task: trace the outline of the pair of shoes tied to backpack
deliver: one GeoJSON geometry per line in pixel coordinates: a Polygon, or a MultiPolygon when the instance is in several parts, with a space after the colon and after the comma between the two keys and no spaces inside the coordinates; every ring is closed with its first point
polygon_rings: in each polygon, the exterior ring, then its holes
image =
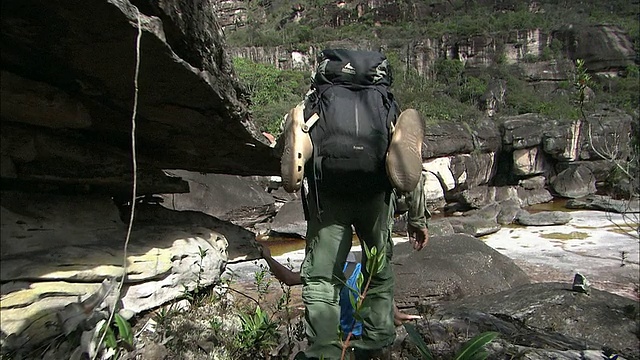
{"type": "MultiPolygon", "coordinates": [[[[409,192],[415,189],[420,179],[422,168],[422,156],[421,152],[424,135],[424,123],[419,113],[413,109],[407,109],[401,113],[392,129],[392,134],[386,158],[386,168],[389,179],[393,187],[403,192],[409,192]]],[[[309,126],[305,124],[304,113],[304,107],[300,105],[289,111],[285,122],[284,131],[285,143],[281,160],[281,173],[283,189],[291,193],[298,191],[301,187],[304,174],[304,167],[307,160],[312,157],[313,147],[309,132],[309,126]]]]}

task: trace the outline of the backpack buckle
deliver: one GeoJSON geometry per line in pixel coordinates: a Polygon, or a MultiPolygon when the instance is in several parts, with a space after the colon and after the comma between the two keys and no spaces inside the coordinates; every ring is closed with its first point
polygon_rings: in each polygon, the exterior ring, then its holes
{"type": "Polygon", "coordinates": [[[314,113],[301,127],[303,132],[304,132],[308,133],[313,125],[318,121],[319,117],[317,113],[314,113]]]}

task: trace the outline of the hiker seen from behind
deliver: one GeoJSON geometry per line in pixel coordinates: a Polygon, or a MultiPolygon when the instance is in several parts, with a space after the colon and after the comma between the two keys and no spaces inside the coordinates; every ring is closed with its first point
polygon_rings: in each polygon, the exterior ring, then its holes
{"type": "MultiPolygon", "coordinates": [[[[422,161],[421,150],[424,134],[424,123],[417,111],[410,109],[401,111],[389,88],[392,83],[392,74],[386,57],[378,52],[338,49],[321,51],[311,89],[302,103],[290,111],[286,118],[284,129],[284,146],[281,162],[282,186],[289,192],[301,190],[307,223],[305,258],[301,268],[302,296],[305,307],[305,320],[308,348],[297,355],[296,359],[339,359],[344,356],[344,342],[338,331],[340,320],[340,292],[346,280],[343,270],[351,245],[354,230],[363,248],[362,264],[368,264],[367,252],[376,251],[382,261],[376,269],[362,269],[365,284],[369,284],[362,306],[362,336],[349,344],[355,351],[356,359],[390,359],[389,348],[395,337],[393,297],[394,280],[391,262],[393,247],[391,232],[396,195],[415,191],[422,176],[422,161]]],[[[423,200],[416,199],[416,216],[408,227],[409,238],[416,250],[421,250],[428,240],[423,200]]]]}

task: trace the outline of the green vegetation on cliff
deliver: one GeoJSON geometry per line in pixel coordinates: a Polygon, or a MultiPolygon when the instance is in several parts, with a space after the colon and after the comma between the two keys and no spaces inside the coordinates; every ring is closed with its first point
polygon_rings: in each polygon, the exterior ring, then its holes
{"type": "Polygon", "coordinates": [[[353,5],[337,6],[335,1],[317,0],[300,0],[293,8],[290,1],[278,0],[247,2],[247,21],[245,26],[228,33],[228,43],[232,46],[272,46],[285,45],[294,47],[346,39],[357,41],[377,39],[386,41],[400,39],[439,38],[443,36],[466,37],[477,35],[486,35],[517,30],[528,30],[539,29],[549,32],[570,24],[592,25],[603,24],[614,24],[622,27],[631,37],[637,48],[640,44],[639,4],[637,0],[611,0],[555,1],[549,0],[525,2],[513,0],[499,1],[484,1],[452,0],[448,1],[416,0],[390,1],[379,6],[376,10],[359,16],[358,7],[353,5]],[[298,20],[295,14],[301,9],[305,15],[298,20]]]}
{"type": "MultiPolygon", "coordinates": [[[[543,83],[529,80],[519,65],[509,64],[502,58],[493,59],[493,65],[481,71],[465,68],[462,62],[443,56],[436,61],[428,76],[422,76],[414,69],[405,67],[406,45],[417,39],[450,37],[463,39],[475,35],[491,35],[501,39],[514,30],[539,29],[549,34],[569,24],[616,24],[629,33],[636,49],[640,48],[637,1],[617,0],[605,2],[595,1],[544,1],[528,3],[516,1],[469,1],[455,0],[447,2],[421,1],[395,1],[385,3],[372,12],[360,14],[355,6],[336,7],[335,1],[319,0],[302,0],[293,7],[289,1],[272,0],[247,3],[247,20],[245,26],[227,32],[227,44],[232,47],[261,46],[280,46],[290,50],[324,47],[327,42],[348,39],[352,42],[364,41],[373,48],[382,44],[394,70],[395,82],[392,89],[402,108],[414,108],[420,111],[427,122],[452,121],[472,121],[481,117],[492,90],[495,97],[504,90],[504,97],[499,100],[499,113],[503,115],[538,113],[550,119],[561,121],[573,120],[579,117],[571,75],[567,71],[567,80],[543,83]],[[296,18],[302,12],[304,16],[296,18]]],[[[241,80],[250,90],[253,116],[261,130],[277,134],[282,115],[302,98],[309,85],[310,72],[283,71],[269,64],[256,64],[244,59],[234,59],[234,65],[241,80]]],[[[638,118],[640,88],[637,65],[631,65],[618,77],[595,77],[591,88],[595,97],[584,105],[588,108],[604,104],[615,106],[638,118]]],[[[554,60],[567,61],[562,49],[567,45],[555,38],[537,56],[527,55],[521,60],[525,63],[554,60]]]]}
{"type": "Polygon", "coordinates": [[[242,58],[235,58],[232,63],[242,83],[249,91],[251,103],[250,107],[254,119],[260,130],[275,134],[279,134],[280,123],[282,116],[286,113],[301,100],[308,89],[310,82],[310,77],[306,73],[299,71],[288,71],[278,70],[275,66],[267,64],[258,64],[242,58]]]}

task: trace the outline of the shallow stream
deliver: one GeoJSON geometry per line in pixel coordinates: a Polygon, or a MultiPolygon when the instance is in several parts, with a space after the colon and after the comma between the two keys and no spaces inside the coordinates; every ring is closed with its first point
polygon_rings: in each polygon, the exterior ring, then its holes
{"type": "MultiPolygon", "coordinates": [[[[631,221],[626,220],[620,215],[597,211],[571,210],[564,207],[564,201],[558,200],[553,202],[537,205],[527,208],[528,212],[551,211],[568,211],[574,218],[566,225],[531,227],[533,226],[509,225],[495,233],[479,238],[496,250],[514,260],[531,278],[535,282],[557,281],[570,283],[577,272],[584,274],[594,287],[638,300],[640,269],[640,242],[625,231],[631,232],[638,226],[636,218],[631,221]]],[[[304,256],[304,240],[297,238],[272,237],[268,238],[263,237],[257,240],[269,247],[275,259],[297,271],[304,256]]],[[[265,266],[264,259],[229,265],[226,274],[233,272],[236,281],[245,284],[252,283],[256,272],[260,270],[260,265],[265,266]]],[[[354,235],[353,251],[360,251],[360,246],[354,235]]],[[[394,242],[407,241],[406,237],[394,237],[394,242]]],[[[423,251],[429,251],[428,245],[423,251]]]]}

